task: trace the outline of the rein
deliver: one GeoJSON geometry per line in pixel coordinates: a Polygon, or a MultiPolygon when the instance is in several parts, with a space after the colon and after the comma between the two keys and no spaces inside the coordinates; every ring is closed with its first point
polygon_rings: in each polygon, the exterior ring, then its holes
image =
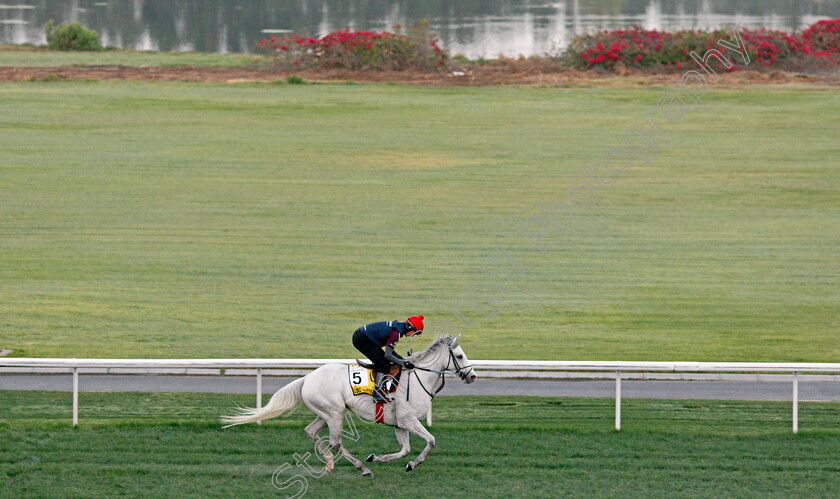
{"type": "MultiPolygon", "coordinates": [[[[440,385],[433,393],[428,390],[425,386],[420,379],[418,373],[414,372],[415,377],[420,385],[427,394],[432,399],[442,390],[445,384],[445,378],[442,373],[439,378],[441,381],[440,385]]],[[[407,387],[406,394],[406,402],[409,398],[409,390],[407,387]]],[[[410,384],[407,386],[410,387],[410,384]]]]}
{"type": "Polygon", "coordinates": [[[466,378],[466,374],[460,371],[473,367],[471,365],[463,366],[459,366],[451,350],[449,350],[450,357],[444,370],[442,371],[417,366],[413,369],[429,372],[433,372],[442,375],[450,375],[454,376],[457,375],[464,379],[466,378]],[[455,371],[449,371],[449,367],[450,363],[454,363],[455,371]]]}
{"type": "MultiPolygon", "coordinates": [[[[466,379],[466,374],[461,371],[472,367],[471,365],[465,366],[459,366],[457,361],[451,349],[449,351],[449,359],[446,366],[442,372],[437,370],[416,366],[415,366],[413,374],[422,388],[430,397],[432,399],[442,390],[445,384],[445,375],[458,375],[462,380],[466,379]],[[433,372],[439,374],[439,378],[441,381],[440,385],[433,393],[428,390],[422,382],[415,370],[421,370],[427,372],[433,372]],[[454,372],[449,371],[450,362],[454,364],[455,370],[454,372]]],[[[406,400],[409,400],[409,391],[407,387],[406,394],[406,400]]]]}

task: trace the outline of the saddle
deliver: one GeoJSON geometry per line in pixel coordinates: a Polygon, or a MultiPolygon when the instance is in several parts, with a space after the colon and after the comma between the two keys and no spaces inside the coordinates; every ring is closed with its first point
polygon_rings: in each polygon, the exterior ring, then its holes
{"type": "MultiPolygon", "coordinates": [[[[401,373],[401,369],[399,365],[391,364],[389,375],[396,380],[400,380],[399,379],[401,373]]],[[[365,368],[374,371],[375,367],[372,363],[363,361],[356,359],[357,364],[365,368]]]]}

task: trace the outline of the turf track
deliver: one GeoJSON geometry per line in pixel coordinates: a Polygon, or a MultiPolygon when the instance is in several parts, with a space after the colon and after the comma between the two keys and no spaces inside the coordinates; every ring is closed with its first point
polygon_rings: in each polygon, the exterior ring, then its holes
{"type": "Polygon", "coordinates": [[[570,187],[586,178],[580,165],[597,162],[659,99],[668,88],[430,88],[381,85],[206,84],[60,81],[0,85],[0,345],[21,356],[132,357],[347,357],[353,353],[348,337],[358,324],[422,312],[432,322],[449,316],[457,307],[473,326],[464,336],[467,353],[476,358],[650,360],[837,361],[840,291],[840,197],[836,125],[840,96],[833,87],[709,87],[704,109],[690,107],[679,122],[664,124],[656,158],[635,164],[570,225],[571,234],[549,231],[544,254],[517,229],[523,221],[568,195],[570,187]],[[527,273],[497,295],[499,314],[491,319],[460,301],[481,278],[488,254],[502,244],[527,273]]]}
{"type": "MultiPolygon", "coordinates": [[[[366,479],[346,462],[340,463],[333,474],[316,479],[309,477],[307,497],[356,497],[389,489],[408,497],[555,497],[559,496],[634,497],[748,497],[831,496],[840,485],[838,403],[809,403],[802,406],[800,435],[789,433],[789,403],[757,402],[625,400],[622,432],[612,431],[612,401],[607,399],[552,399],[516,397],[443,397],[436,401],[434,432],[438,444],[427,462],[411,473],[404,473],[405,458],[388,465],[373,463],[374,479],[366,479]]],[[[221,430],[215,417],[238,403],[249,404],[252,397],[203,394],[82,394],[82,425],[76,429],[69,427],[69,395],[50,392],[0,392],[0,478],[5,482],[3,495],[110,497],[115,495],[260,497],[284,494],[270,484],[275,469],[313,450],[302,429],[312,419],[308,410],[300,409],[288,418],[267,421],[262,427],[252,426],[221,430]]],[[[360,439],[344,442],[357,455],[397,449],[392,430],[356,421],[360,439]]],[[[421,440],[412,438],[413,454],[420,450],[421,440]]],[[[294,477],[290,469],[280,477],[282,481],[294,477]]]]}

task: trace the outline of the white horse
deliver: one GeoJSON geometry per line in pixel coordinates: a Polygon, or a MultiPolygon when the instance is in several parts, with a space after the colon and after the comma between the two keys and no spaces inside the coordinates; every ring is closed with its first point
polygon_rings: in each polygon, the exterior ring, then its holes
{"type": "MultiPolygon", "coordinates": [[[[315,442],[327,460],[326,471],[333,471],[334,461],[332,452],[339,453],[367,476],[372,474],[365,464],[348,452],[341,444],[345,410],[349,409],[363,420],[372,421],[376,418],[376,405],[370,395],[354,396],[348,381],[348,365],[328,364],[285,386],[274,394],[266,406],[262,408],[242,408],[237,415],[221,417],[225,427],[260,421],[279,416],[303,403],[318,416],[305,430],[306,435],[315,442]],[[330,450],[322,449],[318,435],[326,424],[329,429],[330,450]]],[[[476,375],[459,344],[460,336],[438,336],[427,349],[407,358],[415,365],[415,369],[403,369],[397,392],[391,394],[394,400],[384,406],[381,416],[385,424],[395,427],[396,437],[402,449],[394,454],[378,455],[370,454],[366,461],[387,462],[406,456],[410,451],[409,432],[418,435],[426,441],[426,446],[416,459],[407,464],[406,471],[410,471],[423,462],[435,444],[435,438],[419,421],[430,411],[432,399],[444,384],[444,373],[459,375],[465,383],[475,382],[476,375]]]]}

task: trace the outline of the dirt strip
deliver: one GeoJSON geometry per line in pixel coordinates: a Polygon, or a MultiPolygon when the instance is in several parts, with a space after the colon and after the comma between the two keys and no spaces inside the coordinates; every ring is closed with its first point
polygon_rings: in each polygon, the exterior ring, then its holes
{"type": "MultiPolygon", "coordinates": [[[[681,73],[661,73],[624,71],[619,74],[594,70],[582,71],[572,69],[550,70],[539,66],[495,64],[484,66],[453,68],[438,72],[410,71],[389,72],[379,71],[309,70],[295,73],[308,82],[360,82],[395,83],[432,86],[494,86],[517,85],[575,86],[605,85],[626,86],[670,85],[681,77],[681,73]]],[[[209,82],[224,82],[285,81],[289,73],[257,67],[135,66],[106,65],[88,66],[26,67],[0,67],[0,81],[119,80],[209,82]]],[[[720,82],[728,85],[775,84],[797,84],[840,85],[840,71],[816,73],[799,73],[775,71],[740,71],[724,75],[720,82]]]]}

